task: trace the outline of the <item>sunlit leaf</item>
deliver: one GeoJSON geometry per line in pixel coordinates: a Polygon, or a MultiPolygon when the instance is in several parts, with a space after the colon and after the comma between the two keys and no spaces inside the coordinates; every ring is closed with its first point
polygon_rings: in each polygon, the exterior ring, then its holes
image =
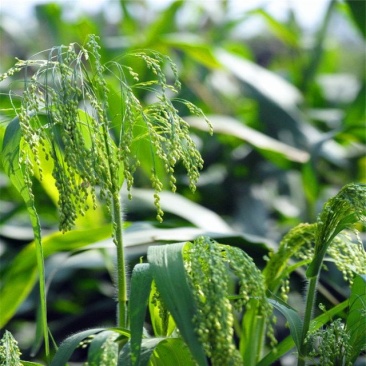
{"type": "MultiPolygon", "coordinates": [[[[309,154],[305,151],[296,148],[285,144],[247,126],[236,119],[228,116],[210,115],[208,117],[213,126],[215,133],[221,133],[234,136],[252,145],[260,151],[269,153],[267,155],[270,160],[271,154],[283,159],[304,163],[309,159],[309,154]]],[[[186,120],[190,123],[192,127],[198,128],[203,130],[207,130],[207,128],[202,120],[197,117],[187,117],[186,120]]]]}
{"type": "Polygon", "coordinates": [[[184,34],[180,33],[178,34],[171,34],[161,37],[161,41],[168,46],[174,49],[182,51],[186,53],[186,55],[197,61],[201,64],[211,69],[216,69],[222,67],[219,61],[217,60],[212,51],[212,47],[211,47],[204,42],[202,38],[192,34],[184,34]]]}
{"type": "MultiPolygon", "coordinates": [[[[0,292],[1,301],[0,304],[1,308],[0,317],[0,327],[3,327],[10,319],[33,288],[37,278],[37,269],[35,248],[35,244],[33,241],[19,253],[3,276],[0,292]]],[[[111,236],[111,227],[108,225],[103,227],[85,230],[67,232],[63,234],[59,232],[52,234],[43,238],[44,257],[46,258],[56,252],[65,251],[71,251],[79,249],[91,243],[107,238],[111,236]]]]}
{"type": "Polygon", "coordinates": [[[303,99],[301,94],[297,88],[274,73],[269,71],[250,61],[219,48],[214,54],[224,67],[249,86],[256,93],[286,111],[291,112],[303,99]]]}
{"type": "Polygon", "coordinates": [[[106,330],[95,335],[92,340],[88,349],[88,366],[109,366],[114,364],[117,362],[118,354],[118,344],[114,342],[118,335],[117,333],[110,330],[106,330]]]}

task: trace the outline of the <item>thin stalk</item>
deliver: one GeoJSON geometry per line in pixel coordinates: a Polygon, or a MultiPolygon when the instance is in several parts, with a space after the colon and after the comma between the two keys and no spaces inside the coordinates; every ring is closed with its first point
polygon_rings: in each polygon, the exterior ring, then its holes
{"type": "Polygon", "coordinates": [[[256,358],[256,364],[262,359],[263,355],[263,351],[265,340],[266,323],[263,315],[258,317],[256,317],[257,327],[258,328],[257,341],[258,343],[256,353],[257,351],[256,358]]]}
{"type": "Polygon", "coordinates": [[[316,296],[316,289],[318,280],[318,276],[310,278],[307,292],[306,301],[306,305],[304,317],[303,327],[301,337],[301,347],[299,351],[298,366],[304,366],[306,362],[305,359],[306,352],[305,351],[305,340],[310,327],[310,323],[312,318],[313,312],[316,296]]]}
{"type": "Polygon", "coordinates": [[[39,285],[40,295],[41,317],[41,321],[43,334],[45,345],[45,353],[48,364],[50,359],[50,353],[49,340],[47,314],[46,296],[45,283],[45,278],[44,261],[43,250],[42,246],[41,241],[37,239],[36,242],[36,249],[37,265],[39,273],[39,285]]]}
{"type": "Polygon", "coordinates": [[[41,239],[41,231],[39,219],[35,209],[34,204],[31,199],[27,204],[28,212],[30,213],[30,217],[32,224],[35,240],[36,255],[37,267],[39,274],[39,287],[40,295],[39,293],[40,307],[41,327],[43,334],[45,346],[45,353],[48,364],[50,360],[49,334],[48,332],[47,309],[46,291],[46,287],[44,256],[42,244],[41,239]]]}
{"type": "Polygon", "coordinates": [[[118,302],[117,317],[117,323],[119,327],[123,328],[127,328],[127,291],[126,276],[125,261],[123,239],[123,216],[121,210],[121,206],[119,193],[113,195],[112,201],[113,209],[113,219],[114,241],[116,245],[117,249],[117,288],[118,292],[117,297],[118,302]]]}

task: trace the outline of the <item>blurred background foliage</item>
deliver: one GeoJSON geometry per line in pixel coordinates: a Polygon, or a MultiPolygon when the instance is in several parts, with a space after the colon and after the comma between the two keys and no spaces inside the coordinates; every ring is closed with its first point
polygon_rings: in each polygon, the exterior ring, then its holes
{"type": "MultiPolygon", "coordinates": [[[[291,227],[301,222],[313,222],[324,201],[349,182],[366,182],[365,125],[365,1],[324,1],[325,13],[308,28],[300,23],[300,15],[280,1],[259,2],[248,10],[240,10],[240,1],[168,1],[158,7],[153,1],[107,1],[95,12],[75,11],[73,1],[64,1],[35,4],[28,19],[19,20],[7,7],[1,7],[0,30],[0,72],[4,72],[14,64],[15,58],[26,59],[53,46],[75,42],[83,44],[88,33],[99,35],[104,62],[139,49],[151,49],[169,55],[178,66],[182,87],[179,98],[184,98],[201,107],[213,124],[215,133],[209,137],[200,118],[188,117],[194,137],[205,161],[197,192],[192,194],[184,177],[178,181],[178,195],[163,193],[162,204],[166,212],[164,224],[157,224],[152,200],[146,197],[149,173],[142,168],[137,174],[133,201],[126,202],[126,237],[131,263],[146,252],[146,245],[158,242],[188,240],[201,233],[208,233],[222,242],[242,246],[261,267],[265,255],[291,227]],[[276,7],[285,9],[281,17],[275,16],[269,9],[276,7]]],[[[73,331],[99,324],[112,325],[114,321],[113,259],[110,240],[99,242],[110,234],[107,229],[90,238],[96,243],[92,250],[81,251],[84,245],[57,238],[49,249],[47,263],[49,286],[48,300],[51,331],[57,343],[73,331]]],[[[2,287],[25,283],[18,304],[11,309],[11,317],[1,324],[14,333],[26,357],[31,353],[36,325],[37,293],[33,287],[35,279],[35,260],[28,244],[32,239],[32,231],[21,199],[0,167],[0,243],[2,287]]],[[[47,180],[35,185],[37,200],[45,235],[58,231],[56,202],[47,180]]],[[[14,114],[12,105],[18,107],[21,84],[19,78],[0,84],[0,139],[14,114]]],[[[342,288],[342,279],[332,273],[331,265],[322,284],[325,301],[338,301],[347,295],[342,288]]],[[[89,222],[79,223],[81,229],[102,228],[108,220],[107,214],[101,211],[89,216],[89,222]]],[[[123,61],[137,70],[144,81],[150,71],[127,58],[123,61]]],[[[117,115],[119,108],[111,92],[111,115],[117,115]]],[[[140,90],[140,99],[149,102],[152,96],[145,90],[140,90]]],[[[302,282],[295,279],[298,289],[302,291],[302,282]]],[[[109,87],[113,91],[116,87],[111,80],[109,87]]],[[[189,114],[182,108],[182,116],[189,114]]]]}

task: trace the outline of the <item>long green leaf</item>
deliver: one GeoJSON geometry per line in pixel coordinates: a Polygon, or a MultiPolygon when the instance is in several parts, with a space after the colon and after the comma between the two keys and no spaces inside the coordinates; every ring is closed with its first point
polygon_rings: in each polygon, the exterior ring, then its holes
{"type": "MultiPolygon", "coordinates": [[[[32,289],[37,279],[37,266],[35,253],[36,251],[36,245],[33,241],[19,253],[5,273],[3,278],[2,285],[0,289],[0,327],[3,327],[15,313],[24,300],[28,295],[32,289]]],[[[43,238],[44,254],[45,258],[56,252],[63,251],[70,251],[77,250],[90,244],[110,237],[111,233],[110,224],[102,227],[93,229],[72,231],[64,234],[57,232],[48,236],[43,238]]]]}
{"type": "Polygon", "coordinates": [[[86,330],[75,334],[67,338],[60,346],[51,362],[50,366],[65,366],[72,354],[79,345],[81,341],[82,341],[89,336],[100,332],[104,330],[103,328],[96,328],[92,329],[86,330]]]}
{"type": "Polygon", "coordinates": [[[169,366],[173,365],[178,366],[197,366],[196,362],[194,361],[190,352],[187,346],[181,338],[167,338],[159,343],[150,359],[152,366],[169,366]]]}
{"type": "Polygon", "coordinates": [[[160,38],[161,42],[172,48],[177,49],[183,51],[186,55],[202,64],[203,65],[211,69],[217,69],[221,68],[221,64],[220,64],[213,54],[212,49],[203,39],[195,35],[191,34],[172,34],[166,35],[160,38]]]}
{"type": "Polygon", "coordinates": [[[129,304],[130,327],[131,331],[131,357],[133,365],[139,365],[140,359],[141,345],[143,330],[143,326],[145,318],[149,296],[152,280],[152,276],[149,264],[143,263],[145,264],[137,264],[133,270],[131,280],[131,292],[129,304]]]}
{"type": "Polygon", "coordinates": [[[258,65],[235,54],[226,51],[222,49],[217,49],[214,54],[222,65],[240,80],[244,82],[252,91],[255,95],[272,103],[277,107],[290,114],[296,109],[296,105],[302,101],[302,95],[298,89],[274,73],[267,70],[258,65]]]}
{"type": "MultiPolygon", "coordinates": [[[[215,133],[221,133],[234,136],[250,144],[261,152],[267,152],[267,156],[275,154],[278,155],[277,160],[282,158],[288,160],[303,163],[309,159],[309,154],[304,151],[288,145],[263,134],[247,126],[236,119],[227,116],[215,115],[209,115],[208,117],[214,129],[215,133]]],[[[194,127],[203,130],[208,130],[208,129],[204,122],[199,117],[189,117],[185,119],[194,127]]]]}
{"type": "MultiPolygon", "coordinates": [[[[158,345],[165,338],[150,338],[148,339],[144,339],[142,340],[140,356],[139,361],[139,366],[148,366],[150,358],[155,349],[158,345]]],[[[132,366],[131,353],[131,345],[129,341],[122,349],[118,359],[118,366],[132,366]]]]}
{"type": "Polygon", "coordinates": [[[352,346],[351,350],[352,354],[349,361],[353,363],[355,362],[361,351],[366,345],[366,275],[358,275],[354,280],[351,290],[351,294],[349,302],[349,312],[346,323],[346,327],[350,334],[350,343],[352,346]]]}
{"type": "Polygon", "coordinates": [[[166,337],[171,336],[174,331],[176,327],[174,320],[170,313],[167,310],[165,305],[160,297],[156,287],[156,285],[153,281],[151,288],[149,299],[149,311],[151,320],[151,324],[154,331],[154,335],[157,337],[166,337]]]}
{"type": "Polygon", "coordinates": [[[30,190],[29,186],[25,181],[22,168],[19,161],[20,157],[19,155],[22,139],[22,134],[18,116],[9,123],[4,134],[1,158],[4,169],[11,181],[22,197],[26,205],[33,231],[35,240],[35,255],[39,279],[40,303],[40,320],[45,346],[46,357],[49,358],[49,340],[47,318],[47,306],[46,301],[45,278],[44,256],[41,238],[41,227],[38,215],[34,203],[33,195],[30,190]]]}
{"type": "Polygon", "coordinates": [[[112,344],[112,349],[108,349],[105,342],[107,342],[109,338],[114,337],[113,339],[117,338],[117,333],[111,330],[107,330],[97,334],[93,339],[90,344],[88,351],[88,366],[109,366],[104,359],[105,355],[103,354],[106,352],[113,353],[108,357],[112,357],[116,362],[118,355],[118,347],[117,343],[112,344]]]}
{"type": "MultiPolygon", "coordinates": [[[[256,366],[268,366],[272,365],[275,361],[295,347],[295,343],[292,336],[288,336],[282,341],[263,358],[256,366]]],[[[317,330],[335,316],[343,312],[347,308],[348,304],[348,299],[339,304],[312,320],[310,329],[313,331],[317,330]]]]}
{"type": "Polygon", "coordinates": [[[302,321],[298,313],[292,308],[288,305],[278,300],[269,299],[268,301],[285,317],[289,325],[291,335],[297,348],[300,349],[301,343],[302,321]]]}
{"type": "MultiPolygon", "coordinates": [[[[195,366],[197,365],[184,341],[180,338],[151,338],[147,339],[142,339],[141,354],[139,366],[169,366],[173,365],[178,366],[195,366]]],[[[132,364],[130,356],[130,343],[127,343],[122,350],[118,362],[118,366],[131,366],[132,364]]]]}
{"type": "Polygon", "coordinates": [[[350,10],[355,23],[362,34],[364,39],[366,38],[366,2],[364,1],[346,0],[346,4],[347,4],[350,10]]]}
{"type": "Polygon", "coordinates": [[[184,267],[182,251],[184,247],[185,243],[180,243],[162,246],[153,246],[148,249],[148,260],[151,266],[154,280],[166,306],[171,313],[183,338],[187,344],[193,356],[200,366],[207,365],[207,361],[202,347],[194,330],[193,318],[195,313],[194,300],[190,288],[188,284],[184,267]]]}

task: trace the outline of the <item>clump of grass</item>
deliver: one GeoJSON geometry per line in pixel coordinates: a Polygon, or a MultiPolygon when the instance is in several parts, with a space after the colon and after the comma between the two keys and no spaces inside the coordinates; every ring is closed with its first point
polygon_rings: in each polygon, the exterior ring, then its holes
{"type": "MultiPolygon", "coordinates": [[[[72,229],[77,218],[98,204],[100,198],[104,201],[111,215],[113,230],[113,240],[117,249],[118,326],[127,327],[127,293],[123,239],[122,204],[120,190],[124,181],[130,193],[134,182],[134,174],[138,166],[148,160],[150,167],[150,182],[155,191],[154,200],[157,211],[157,219],[161,222],[164,214],[161,208],[159,194],[163,189],[166,176],[171,190],[176,191],[175,167],[181,161],[187,172],[190,187],[194,192],[203,161],[189,133],[189,125],[180,116],[174,103],[183,103],[191,113],[202,116],[203,112],[188,101],[170,98],[167,92],[177,94],[180,86],[176,67],[170,58],[153,51],[132,53],[123,57],[137,59],[143,62],[152,75],[152,80],[140,81],[138,73],[123,63],[123,59],[103,63],[97,36],[90,35],[85,45],[73,44],[51,48],[44,58],[17,61],[14,67],[0,77],[0,81],[20,72],[24,74],[24,85],[20,108],[16,112],[22,137],[18,161],[33,210],[35,198],[32,191],[32,180],[34,176],[42,180],[42,159],[49,160],[53,163],[52,173],[58,193],[59,227],[62,233],[72,229]],[[137,93],[142,89],[155,97],[154,102],[145,105],[137,93]],[[113,116],[110,111],[111,95],[119,104],[119,113],[113,116]],[[166,67],[170,67],[171,83],[166,76],[166,67]],[[119,92],[111,91],[110,85],[117,86],[119,92]],[[142,141],[145,149],[140,149],[142,141]]],[[[44,269],[39,223],[36,219],[35,228],[39,244],[38,249],[40,282],[44,284],[44,269]]],[[[41,286],[44,334],[47,344],[48,334],[45,307],[45,289],[41,286]]],[[[10,176],[13,168],[9,167],[10,176]]]]}

